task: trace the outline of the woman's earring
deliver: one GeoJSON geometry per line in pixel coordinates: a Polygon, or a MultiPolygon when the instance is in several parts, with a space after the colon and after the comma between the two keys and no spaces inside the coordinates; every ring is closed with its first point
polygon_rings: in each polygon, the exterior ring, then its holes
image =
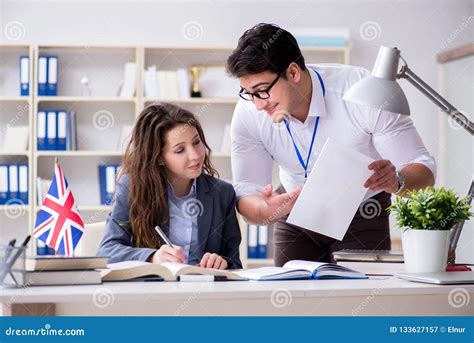
{"type": "Polygon", "coordinates": [[[159,165],[164,165],[164,162],[163,161],[159,161],[159,165]]]}

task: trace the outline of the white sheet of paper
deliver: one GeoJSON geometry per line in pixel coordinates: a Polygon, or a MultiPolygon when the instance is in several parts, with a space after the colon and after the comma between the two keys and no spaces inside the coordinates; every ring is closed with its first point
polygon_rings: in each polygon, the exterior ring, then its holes
{"type": "Polygon", "coordinates": [[[286,222],[331,237],[341,241],[344,236],[367,191],[363,186],[364,182],[374,173],[366,167],[374,160],[361,153],[341,145],[328,137],[319,156],[286,222]]]}

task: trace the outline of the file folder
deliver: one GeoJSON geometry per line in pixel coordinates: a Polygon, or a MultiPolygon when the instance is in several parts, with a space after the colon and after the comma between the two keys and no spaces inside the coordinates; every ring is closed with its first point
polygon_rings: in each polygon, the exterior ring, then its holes
{"type": "Polygon", "coordinates": [[[19,165],[18,179],[19,185],[19,199],[22,204],[27,205],[28,205],[28,166],[26,165],[19,165]]]}
{"type": "Polygon", "coordinates": [[[8,170],[8,166],[6,165],[0,165],[0,205],[4,205],[7,203],[9,196],[9,183],[8,170]]]}
{"type": "Polygon", "coordinates": [[[104,164],[99,166],[99,180],[101,200],[101,205],[111,205],[113,199],[113,195],[115,191],[115,180],[117,171],[120,166],[113,164],[104,164]]]}
{"type": "Polygon", "coordinates": [[[57,56],[48,56],[48,68],[47,89],[47,95],[50,96],[57,96],[57,90],[58,64],[58,60],[57,56]]]}
{"type": "Polygon", "coordinates": [[[259,226],[258,229],[258,258],[265,259],[268,257],[268,226],[259,226]]]}
{"type": "Polygon", "coordinates": [[[46,131],[46,125],[47,121],[46,112],[44,111],[39,111],[37,115],[37,150],[47,150],[46,131]]]}
{"type": "Polygon", "coordinates": [[[46,143],[47,150],[56,150],[57,125],[57,116],[55,111],[48,111],[46,125],[47,123],[47,132],[46,136],[47,144],[46,143]]]}
{"type": "Polygon", "coordinates": [[[17,165],[10,165],[8,166],[9,170],[8,172],[9,180],[9,191],[8,202],[14,203],[17,204],[19,199],[18,186],[18,169],[17,165]]]}
{"type": "Polygon", "coordinates": [[[29,61],[29,57],[27,56],[21,56],[20,59],[20,95],[23,96],[29,96],[29,88],[30,81],[29,83],[30,74],[29,61]]]}
{"type": "Polygon", "coordinates": [[[249,224],[248,227],[248,258],[257,258],[258,237],[258,227],[257,225],[249,224]]]}
{"type": "Polygon", "coordinates": [[[67,132],[67,112],[63,111],[59,111],[58,113],[57,111],[57,141],[56,150],[67,150],[67,141],[68,137],[67,132]]]}
{"type": "Polygon", "coordinates": [[[46,56],[39,56],[38,61],[38,73],[37,78],[38,76],[38,96],[46,96],[47,94],[47,74],[48,60],[46,56]]]}

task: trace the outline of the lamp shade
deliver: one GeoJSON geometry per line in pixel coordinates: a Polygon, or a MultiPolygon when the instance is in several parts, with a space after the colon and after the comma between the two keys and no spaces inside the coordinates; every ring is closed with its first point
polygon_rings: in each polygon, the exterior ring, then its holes
{"type": "Polygon", "coordinates": [[[390,48],[382,46],[380,49],[371,75],[361,80],[351,87],[345,94],[343,99],[360,105],[387,111],[406,115],[410,115],[409,104],[403,91],[396,81],[400,51],[395,48],[390,48]]]}

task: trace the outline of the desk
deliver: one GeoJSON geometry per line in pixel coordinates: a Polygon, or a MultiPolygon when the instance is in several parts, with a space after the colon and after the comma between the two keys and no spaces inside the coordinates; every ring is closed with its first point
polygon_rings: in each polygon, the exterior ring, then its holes
{"type": "Polygon", "coordinates": [[[248,282],[244,281],[204,283],[154,282],[115,282],[98,285],[37,287],[22,289],[0,289],[0,301],[3,305],[4,315],[120,315],[210,316],[249,315],[267,316],[282,315],[333,316],[339,315],[382,316],[400,316],[423,315],[433,316],[474,315],[474,285],[461,285],[441,286],[410,282],[392,277],[379,277],[366,280],[319,280],[248,282]]]}

